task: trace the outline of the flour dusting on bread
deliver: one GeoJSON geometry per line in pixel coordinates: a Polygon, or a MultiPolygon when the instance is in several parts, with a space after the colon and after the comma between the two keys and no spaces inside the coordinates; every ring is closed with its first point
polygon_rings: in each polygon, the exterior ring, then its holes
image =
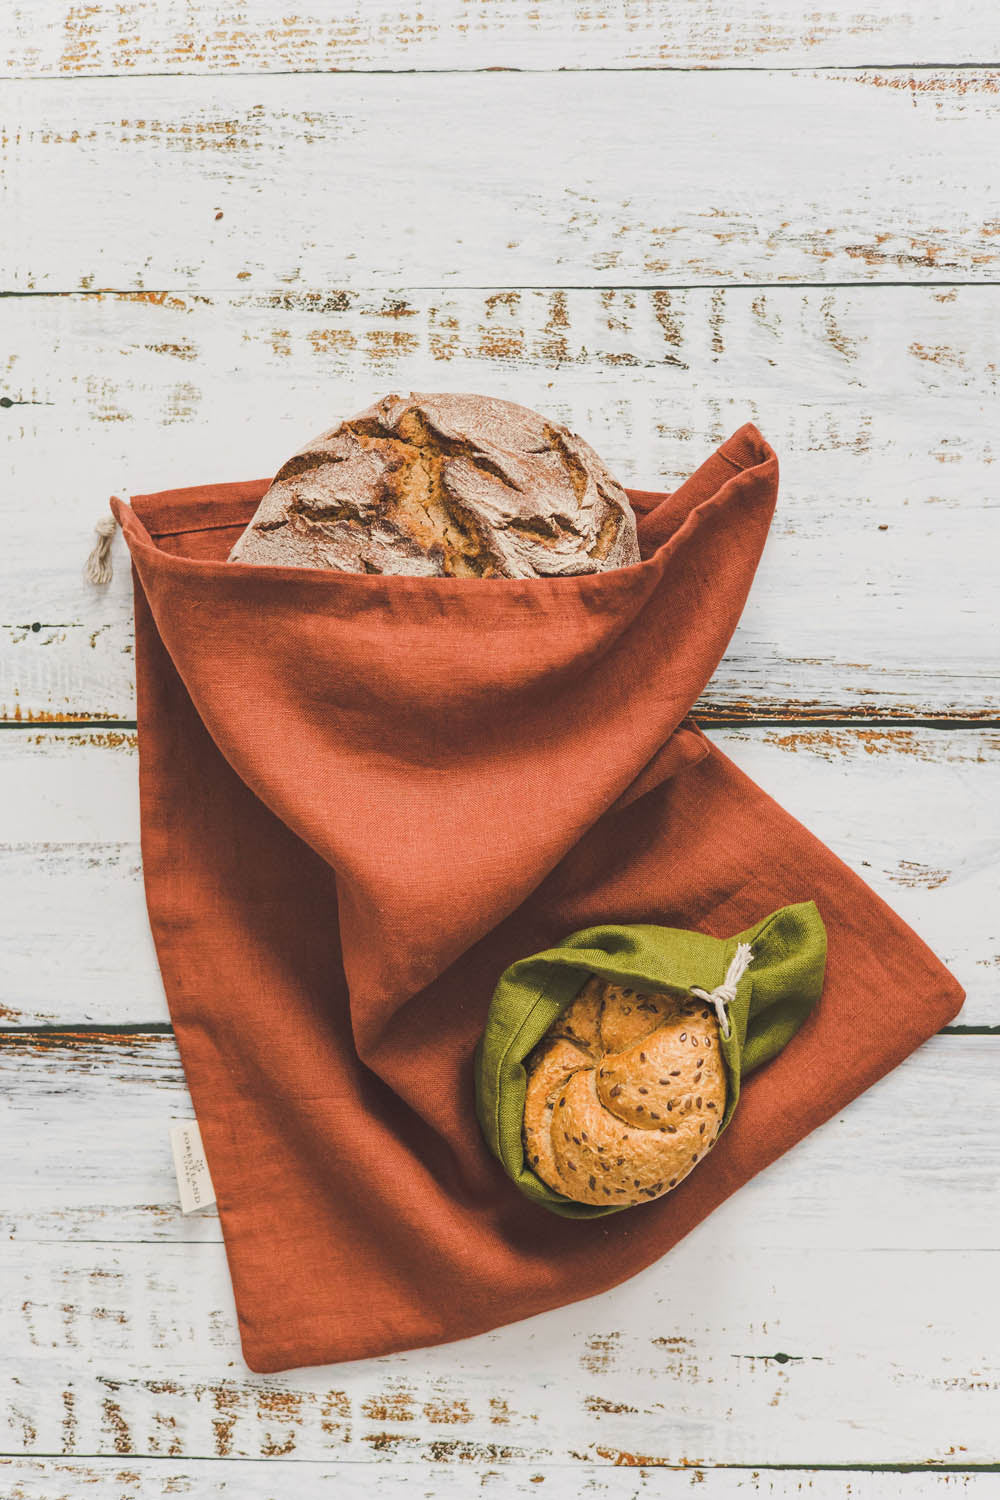
{"type": "Polygon", "coordinates": [[[385,574],[522,578],[588,574],[639,562],[635,517],[624,491],[590,445],[568,429],[519,404],[485,396],[461,393],[390,395],[311,440],[280,468],[252,520],[229,554],[230,561],[385,574]]]}

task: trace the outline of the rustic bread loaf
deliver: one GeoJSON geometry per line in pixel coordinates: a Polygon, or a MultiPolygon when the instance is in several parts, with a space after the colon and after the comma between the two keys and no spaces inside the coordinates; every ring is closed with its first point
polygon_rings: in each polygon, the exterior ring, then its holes
{"type": "Polygon", "coordinates": [[[594,976],[561,1015],[526,1061],[527,1085],[522,1137],[528,1164],[547,1185],[578,1203],[630,1205],[656,1198],[676,1186],[716,1142],[726,1104],[726,1078],[715,1011],[703,1001],[621,987],[594,976]]]}
{"type": "Polygon", "coordinates": [[[229,561],[314,567],[383,574],[524,577],[585,574],[639,562],[635,518],[626,495],[594,451],[581,438],[524,406],[476,394],[413,394],[391,395],[309,442],[280,468],[250,523],[229,554],[229,561]]]}

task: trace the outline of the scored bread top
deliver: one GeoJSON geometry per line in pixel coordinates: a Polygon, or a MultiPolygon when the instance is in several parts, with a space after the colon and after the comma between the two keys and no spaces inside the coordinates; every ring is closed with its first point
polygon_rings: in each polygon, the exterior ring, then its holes
{"type": "Polygon", "coordinates": [[[658,1197],[681,1182],[714,1144],[720,1130],[726,1102],[726,1076],[715,1013],[704,1001],[619,986],[592,976],[526,1060],[527,1081],[523,1133],[526,1162],[547,1185],[575,1201],[595,1205],[632,1205],[658,1197]]]}
{"type": "Polygon", "coordinates": [[[280,468],[252,520],[229,554],[229,561],[318,567],[383,574],[524,577],[585,574],[639,562],[635,517],[625,492],[585,440],[523,405],[466,393],[412,394],[389,395],[356,416],[315,437],[280,468]]]}

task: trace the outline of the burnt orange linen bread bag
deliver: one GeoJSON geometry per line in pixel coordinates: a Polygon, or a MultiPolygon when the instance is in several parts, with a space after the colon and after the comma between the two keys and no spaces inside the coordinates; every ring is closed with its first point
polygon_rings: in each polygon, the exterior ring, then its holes
{"type": "Polygon", "coordinates": [[[246,1363],[261,1373],[455,1340],[611,1288],[661,1256],[726,1197],[899,1062],[957,1013],[963,992],[927,947],[860,879],[711,745],[687,716],[731,639],[764,544],[776,499],[777,458],[755,428],[746,425],[672,495],[632,491],[644,560],[602,575],[524,580],[369,576],[224,561],[270,481],[217,484],[137,496],[112,504],[131,551],[135,594],[142,854],[149,914],[174,1027],[215,1187],[246,1363]],[[562,1219],[522,1196],[487,1148],[476,1119],[473,1056],[499,975],[514,961],[596,923],[655,923],[729,936],[783,905],[814,899],[828,931],[826,983],[820,1003],[781,1055],[749,1079],[729,1131],[675,1192],[606,1220],[562,1219]]]}

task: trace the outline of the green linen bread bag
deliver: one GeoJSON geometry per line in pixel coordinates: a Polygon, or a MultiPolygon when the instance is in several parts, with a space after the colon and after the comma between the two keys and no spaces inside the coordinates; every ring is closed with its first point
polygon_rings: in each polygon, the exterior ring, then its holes
{"type": "Polygon", "coordinates": [[[737,1109],[742,1079],[772,1059],[789,1042],[820,997],[826,958],[826,933],[816,905],[809,901],[781,908],[730,939],[655,925],[602,925],[573,933],[552,948],[511,963],[496,985],[475,1059],[477,1114],[487,1142],[520,1192],[559,1215],[581,1218],[604,1215],[657,1198],[677,1186],[711,1150],[737,1109]]]}

